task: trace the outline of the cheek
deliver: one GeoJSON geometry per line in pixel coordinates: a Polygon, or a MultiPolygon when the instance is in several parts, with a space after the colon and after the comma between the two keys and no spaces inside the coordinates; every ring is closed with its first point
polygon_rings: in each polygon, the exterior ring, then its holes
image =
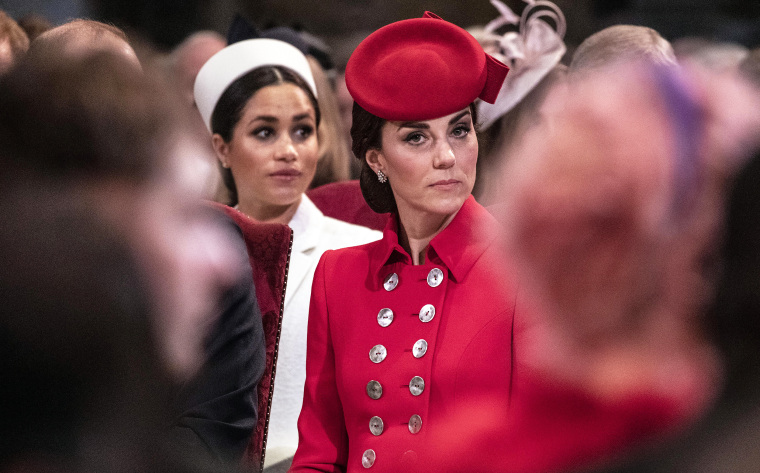
{"type": "Polygon", "coordinates": [[[233,173],[248,172],[260,168],[263,163],[267,160],[270,153],[267,147],[255,142],[252,138],[248,140],[240,140],[233,142],[230,150],[229,163],[233,173]]]}
{"type": "Polygon", "coordinates": [[[456,155],[457,157],[457,161],[465,168],[474,168],[477,161],[478,153],[478,143],[476,138],[473,136],[463,142],[457,151],[456,155]]]}
{"type": "Polygon", "coordinates": [[[316,167],[317,162],[319,159],[319,147],[316,135],[314,135],[299,145],[298,150],[299,157],[306,167],[316,167]]]}

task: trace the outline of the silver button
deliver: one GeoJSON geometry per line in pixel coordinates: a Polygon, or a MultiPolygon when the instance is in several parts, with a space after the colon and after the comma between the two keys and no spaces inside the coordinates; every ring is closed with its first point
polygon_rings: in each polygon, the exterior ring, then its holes
{"type": "Polygon", "coordinates": [[[427,277],[427,282],[430,287],[438,287],[443,281],[443,274],[442,270],[438,268],[433,268],[429,273],[427,277]]]}
{"type": "Polygon", "coordinates": [[[380,310],[377,317],[378,323],[381,327],[388,327],[391,323],[393,321],[394,315],[392,310],[388,308],[385,308],[380,310]]]}
{"type": "Polygon", "coordinates": [[[376,457],[374,450],[370,449],[366,449],[362,456],[362,465],[364,468],[368,468],[372,467],[375,461],[376,457]]]}
{"type": "Polygon", "coordinates": [[[409,428],[409,431],[413,434],[417,434],[421,429],[422,424],[422,420],[420,416],[415,414],[410,419],[408,424],[409,428]]]}
{"type": "Polygon", "coordinates": [[[377,436],[381,435],[384,429],[384,424],[381,418],[377,416],[373,416],[370,420],[369,425],[370,432],[374,435],[377,436]]]}
{"type": "Polygon", "coordinates": [[[426,323],[430,321],[434,318],[435,314],[435,307],[431,304],[427,304],[421,308],[419,315],[419,319],[423,322],[426,323]]]}
{"type": "Polygon", "coordinates": [[[421,339],[414,343],[413,350],[413,354],[415,358],[420,358],[425,355],[428,347],[426,340],[421,339]]]}
{"type": "Polygon", "coordinates": [[[382,390],[383,392],[382,386],[378,381],[372,380],[367,384],[366,391],[370,398],[375,400],[379,399],[382,395],[382,390]]]}
{"type": "Polygon", "coordinates": [[[385,279],[383,285],[386,291],[392,291],[398,286],[399,280],[397,273],[393,273],[389,274],[385,279]]]}
{"type": "Polygon", "coordinates": [[[380,363],[385,359],[387,355],[387,351],[384,346],[379,344],[374,346],[369,353],[370,360],[375,363],[380,363]]]}
{"type": "Polygon", "coordinates": [[[420,376],[416,376],[411,379],[409,386],[410,391],[413,396],[419,396],[424,391],[425,385],[424,380],[420,376]]]}

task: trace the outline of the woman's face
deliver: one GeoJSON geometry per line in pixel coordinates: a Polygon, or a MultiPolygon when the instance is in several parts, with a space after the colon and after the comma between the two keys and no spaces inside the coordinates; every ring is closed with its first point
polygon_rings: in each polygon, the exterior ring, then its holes
{"type": "Polygon", "coordinates": [[[303,193],[307,189],[315,174],[318,158],[317,126],[314,108],[307,94],[299,87],[289,82],[265,87],[256,92],[245,106],[229,143],[225,143],[219,135],[214,135],[214,146],[223,165],[230,168],[237,188],[241,209],[245,208],[251,216],[262,220],[289,207],[297,206],[303,193]]]}
{"type": "Polygon", "coordinates": [[[400,214],[420,212],[438,215],[451,215],[457,212],[471,192],[475,181],[478,146],[469,107],[458,112],[433,120],[409,122],[386,121],[381,132],[382,142],[381,150],[369,150],[366,159],[375,172],[382,171],[388,178],[400,214]]]}

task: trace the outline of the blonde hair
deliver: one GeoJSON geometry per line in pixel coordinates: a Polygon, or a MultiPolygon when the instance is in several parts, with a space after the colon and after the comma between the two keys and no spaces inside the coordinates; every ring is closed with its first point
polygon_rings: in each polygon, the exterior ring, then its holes
{"type": "Polygon", "coordinates": [[[673,48],[669,42],[653,29],[647,27],[631,25],[616,25],[604,29],[590,36],[579,45],[574,54],[569,69],[571,74],[595,69],[620,62],[639,60],[664,65],[676,65],[676,58],[673,48]]]}
{"type": "Polygon", "coordinates": [[[316,172],[310,187],[317,187],[324,184],[350,179],[351,152],[343,132],[339,106],[335,92],[319,62],[311,56],[307,56],[314,78],[317,90],[318,101],[321,114],[321,121],[318,128],[319,158],[316,172]]]}

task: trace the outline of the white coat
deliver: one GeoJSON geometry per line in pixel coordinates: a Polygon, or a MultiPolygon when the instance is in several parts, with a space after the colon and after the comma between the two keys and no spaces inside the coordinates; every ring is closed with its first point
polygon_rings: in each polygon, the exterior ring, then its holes
{"type": "Polygon", "coordinates": [[[343,248],[367,243],[378,240],[383,236],[381,232],[327,217],[304,195],[298,209],[288,225],[293,229],[293,242],[286,288],[284,313],[276,369],[273,398],[267,438],[265,461],[267,466],[293,456],[298,446],[298,436],[297,423],[303,399],[303,391],[306,374],[305,370],[307,323],[313,277],[320,258],[326,250],[343,248]]]}

